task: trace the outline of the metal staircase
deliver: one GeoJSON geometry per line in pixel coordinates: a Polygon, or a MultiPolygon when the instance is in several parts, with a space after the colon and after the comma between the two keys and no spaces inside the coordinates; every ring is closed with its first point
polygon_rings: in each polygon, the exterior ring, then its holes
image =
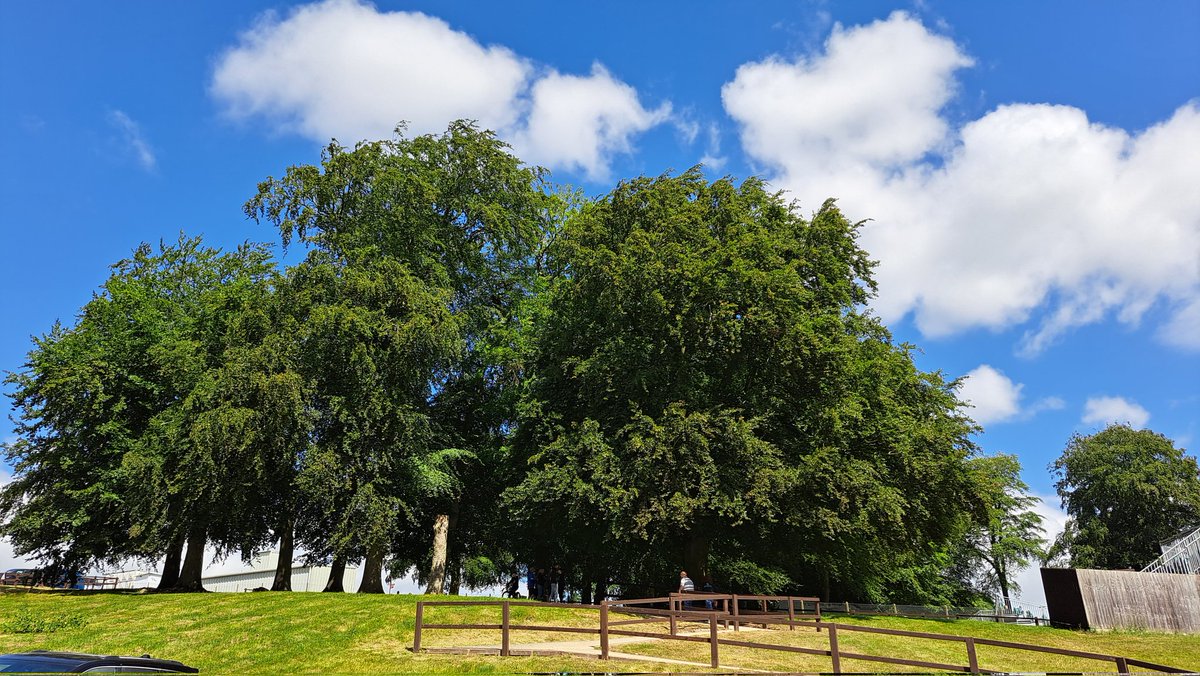
{"type": "Polygon", "coordinates": [[[1156,573],[1200,574],[1200,526],[1189,534],[1163,547],[1163,554],[1140,572],[1156,573]]]}

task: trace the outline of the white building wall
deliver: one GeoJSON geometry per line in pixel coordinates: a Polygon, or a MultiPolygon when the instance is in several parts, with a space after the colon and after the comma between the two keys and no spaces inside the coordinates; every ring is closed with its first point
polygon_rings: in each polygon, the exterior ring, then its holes
{"type": "MultiPolygon", "coordinates": [[[[215,592],[245,592],[260,587],[270,588],[274,580],[274,568],[267,570],[255,570],[205,577],[203,581],[206,589],[215,592]]],[[[299,592],[303,591],[318,592],[323,590],[330,574],[330,567],[317,567],[297,566],[292,569],[292,590],[299,592]]],[[[358,573],[357,568],[348,567],[343,578],[344,588],[348,591],[355,591],[354,583],[358,573]]]]}

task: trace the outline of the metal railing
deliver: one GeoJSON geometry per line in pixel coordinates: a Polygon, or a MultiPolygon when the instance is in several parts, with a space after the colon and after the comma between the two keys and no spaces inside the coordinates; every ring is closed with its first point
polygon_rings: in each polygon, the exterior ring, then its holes
{"type": "Polygon", "coordinates": [[[1188,535],[1183,538],[1172,543],[1164,549],[1160,557],[1144,568],[1141,572],[1152,573],[1200,574],[1200,526],[1188,535]]]}
{"type": "Polygon", "coordinates": [[[1002,623],[1036,625],[1034,626],[1049,625],[1048,619],[1031,615],[999,612],[992,608],[959,607],[949,606],[929,606],[882,603],[820,602],[820,609],[823,614],[835,613],[869,615],[886,615],[913,618],[946,619],[969,619],[1002,623]]]}
{"type": "MultiPolygon", "coordinates": [[[[1130,674],[1130,668],[1148,669],[1166,673],[1189,673],[1188,670],[1148,662],[1134,658],[975,637],[940,634],[825,622],[820,619],[797,619],[795,602],[802,597],[769,597],[711,594],[673,594],[667,597],[606,601],[597,606],[573,604],[502,601],[417,601],[412,652],[421,652],[423,631],[442,629],[499,630],[501,634],[500,656],[512,655],[511,636],[514,631],[557,632],[599,634],[600,659],[610,658],[609,640],[611,636],[628,636],[664,640],[708,643],[712,668],[720,668],[720,646],[728,646],[829,657],[833,674],[841,674],[843,659],[979,674],[997,672],[981,667],[976,649],[980,645],[1066,656],[1110,663],[1122,674],[1130,674]],[[963,644],[966,664],[951,664],[845,651],[839,645],[839,634],[866,633],[963,644]],[[718,630],[721,624],[738,628],[741,624],[784,625],[793,630],[797,627],[812,628],[826,635],[827,649],[772,644],[719,637],[718,630]],[[599,611],[598,628],[519,624],[511,622],[511,609],[514,605],[599,611]],[[439,606],[500,606],[501,620],[496,624],[432,623],[425,622],[425,608],[439,606]],[[615,628],[621,626],[666,620],[671,632],[666,634],[615,628]],[[707,624],[707,636],[684,635],[677,633],[680,621],[707,624]],[[676,605],[685,601],[713,601],[715,608],[702,610],[681,609],[676,605]],[[771,603],[786,600],[789,612],[770,610],[771,603]],[[760,611],[740,609],[743,601],[759,602],[760,611]],[[614,613],[632,616],[639,619],[613,621],[609,616],[614,613]],[[666,608],[645,606],[666,604],[666,608]]],[[[445,652],[460,652],[467,649],[435,649],[445,652]]]]}

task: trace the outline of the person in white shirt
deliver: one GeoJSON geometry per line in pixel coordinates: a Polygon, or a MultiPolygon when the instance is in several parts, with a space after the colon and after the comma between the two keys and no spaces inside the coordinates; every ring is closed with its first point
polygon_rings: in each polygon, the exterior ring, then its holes
{"type": "MultiPolygon", "coordinates": [[[[692,593],[695,589],[693,581],[691,580],[686,571],[681,571],[680,576],[679,593],[692,593]]],[[[683,601],[683,608],[690,608],[691,602],[687,601],[683,601]]]]}

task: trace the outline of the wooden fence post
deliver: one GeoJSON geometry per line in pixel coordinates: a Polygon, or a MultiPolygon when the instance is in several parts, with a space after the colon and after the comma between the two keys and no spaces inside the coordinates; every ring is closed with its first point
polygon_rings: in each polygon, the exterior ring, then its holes
{"type": "Polygon", "coordinates": [[[1116,657],[1115,660],[1116,666],[1118,673],[1123,674],[1128,674],[1129,671],[1125,657],[1116,657]]]}
{"type": "Polygon", "coordinates": [[[971,636],[965,639],[969,669],[971,674],[980,674],[974,640],[971,636]]]}
{"type": "Polygon", "coordinates": [[[678,601],[674,594],[670,594],[668,601],[670,614],[669,617],[669,623],[670,633],[673,637],[677,635],[677,622],[676,613],[678,609],[678,601]]]}
{"type": "Polygon", "coordinates": [[[607,600],[603,600],[600,608],[601,652],[601,659],[607,660],[609,657],[609,627],[608,612],[609,608],[607,600]]]}
{"type": "Polygon", "coordinates": [[[828,627],[828,637],[831,660],[832,660],[832,673],[837,674],[841,674],[840,656],[838,645],[837,630],[837,624],[830,624],[828,627]]]}
{"type": "Polygon", "coordinates": [[[510,602],[506,600],[502,605],[502,639],[501,656],[506,657],[510,656],[510,602]]]}
{"type": "Polygon", "coordinates": [[[794,632],[795,628],[795,597],[788,597],[789,630],[794,632]]]}
{"type": "Polygon", "coordinates": [[[709,617],[709,627],[711,666],[715,669],[719,667],[719,641],[718,636],[716,615],[712,613],[709,617]]]}
{"type": "Polygon", "coordinates": [[[414,654],[418,653],[420,649],[423,615],[424,602],[418,601],[416,607],[413,650],[414,654]]]}
{"type": "Polygon", "coordinates": [[[738,597],[735,593],[732,597],[732,610],[734,629],[735,632],[740,631],[739,608],[738,597]]]}

